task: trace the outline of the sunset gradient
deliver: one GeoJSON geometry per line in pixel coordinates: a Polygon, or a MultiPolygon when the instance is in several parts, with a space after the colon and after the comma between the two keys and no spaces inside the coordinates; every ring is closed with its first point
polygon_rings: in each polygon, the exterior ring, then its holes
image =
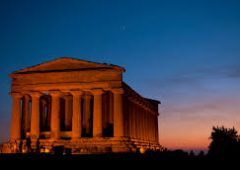
{"type": "Polygon", "coordinates": [[[127,68],[123,80],[143,96],[162,101],[159,107],[160,116],[159,121],[159,129],[160,143],[169,149],[206,150],[210,142],[209,137],[211,133],[212,126],[219,126],[234,127],[240,132],[240,0],[185,0],[181,1],[125,0],[114,1],[110,0],[43,0],[39,1],[23,0],[0,0],[0,55],[1,59],[0,66],[0,143],[9,140],[11,112],[11,98],[8,94],[10,90],[10,79],[8,75],[13,71],[64,56],[105,63],[115,64],[127,68]]]}

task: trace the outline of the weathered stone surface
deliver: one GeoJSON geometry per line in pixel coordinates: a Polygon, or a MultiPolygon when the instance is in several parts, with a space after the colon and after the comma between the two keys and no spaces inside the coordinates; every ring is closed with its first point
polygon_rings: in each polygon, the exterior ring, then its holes
{"type": "Polygon", "coordinates": [[[15,153],[38,152],[53,153],[60,149],[64,152],[71,152],[72,154],[93,153],[122,152],[131,152],[161,149],[158,137],[158,107],[159,101],[144,98],[122,81],[122,74],[125,70],[121,67],[113,65],[96,63],[72,58],[59,58],[59,59],[44,63],[31,67],[16,71],[11,74],[12,80],[12,86],[11,91],[13,102],[11,140],[7,143],[0,146],[0,152],[15,153]]]}

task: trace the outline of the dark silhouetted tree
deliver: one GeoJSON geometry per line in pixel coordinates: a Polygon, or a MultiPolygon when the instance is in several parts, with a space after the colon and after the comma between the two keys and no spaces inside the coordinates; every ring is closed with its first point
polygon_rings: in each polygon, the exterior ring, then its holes
{"type": "Polygon", "coordinates": [[[190,157],[195,157],[195,155],[192,149],[189,154],[190,157]]]}
{"type": "Polygon", "coordinates": [[[204,151],[200,151],[198,155],[198,157],[204,157],[205,156],[204,151]]]}
{"type": "Polygon", "coordinates": [[[211,139],[211,142],[209,146],[209,150],[208,155],[211,156],[224,159],[231,158],[238,156],[240,152],[239,151],[239,140],[238,133],[233,126],[233,128],[226,128],[223,126],[221,127],[213,127],[210,139],[211,139]]]}

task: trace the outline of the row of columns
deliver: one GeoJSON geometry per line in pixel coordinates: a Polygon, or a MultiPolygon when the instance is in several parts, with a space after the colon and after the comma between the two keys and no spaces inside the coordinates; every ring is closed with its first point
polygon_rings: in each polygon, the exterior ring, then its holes
{"type": "Polygon", "coordinates": [[[145,140],[158,142],[158,118],[157,114],[154,114],[150,112],[139,104],[136,103],[130,100],[129,99],[128,107],[128,111],[127,111],[129,115],[128,121],[129,123],[129,128],[128,130],[129,136],[135,138],[145,140]]]}
{"type": "MultiPolygon", "coordinates": [[[[124,125],[122,103],[122,99],[123,89],[119,88],[120,89],[110,89],[113,94],[113,122],[114,130],[113,137],[120,137],[124,136],[124,125]]],[[[84,92],[79,90],[72,91],[67,91],[73,96],[72,103],[72,140],[77,139],[81,137],[82,127],[82,120],[83,118],[81,112],[81,97],[84,92]]],[[[49,95],[52,97],[51,104],[51,124],[50,122],[51,138],[54,139],[60,139],[60,98],[63,92],[57,91],[49,91],[49,95]]],[[[101,137],[103,132],[102,121],[102,94],[105,92],[101,89],[94,89],[90,91],[94,95],[93,110],[93,137],[101,137]]],[[[24,96],[19,93],[11,93],[12,97],[12,116],[11,139],[16,140],[21,139],[21,98],[24,96]]],[[[31,92],[30,94],[32,101],[31,113],[30,136],[32,138],[39,138],[40,134],[40,98],[43,94],[39,92],[31,92]]],[[[26,116],[25,122],[27,125],[27,113],[24,111],[22,117],[26,116]]],[[[27,110],[29,106],[25,106],[25,102],[26,104],[28,102],[26,97],[26,102],[24,99],[24,105],[23,105],[27,110]]],[[[68,117],[66,121],[71,121],[68,117]]],[[[85,106],[85,109],[90,108],[85,106]]],[[[28,127],[25,124],[24,128],[28,127]]],[[[89,101],[85,103],[90,103],[89,101]]],[[[90,115],[90,109],[89,112],[90,115]]]]}

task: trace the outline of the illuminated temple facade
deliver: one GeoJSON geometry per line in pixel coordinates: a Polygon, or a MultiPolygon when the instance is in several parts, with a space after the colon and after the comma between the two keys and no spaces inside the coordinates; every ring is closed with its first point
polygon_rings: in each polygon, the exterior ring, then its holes
{"type": "Polygon", "coordinates": [[[11,132],[9,142],[2,145],[2,152],[16,153],[17,152],[53,152],[55,148],[63,148],[64,152],[68,151],[74,154],[85,153],[131,152],[135,152],[143,150],[160,150],[158,131],[158,107],[160,101],[144,98],[123,82],[122,75],[125,69],[116,65],[96,63],[72,58],[59,58],[54,60],[13,72],[11,75],[12,81],[10,94],[12,97],[12,109],[11,132]]]}

